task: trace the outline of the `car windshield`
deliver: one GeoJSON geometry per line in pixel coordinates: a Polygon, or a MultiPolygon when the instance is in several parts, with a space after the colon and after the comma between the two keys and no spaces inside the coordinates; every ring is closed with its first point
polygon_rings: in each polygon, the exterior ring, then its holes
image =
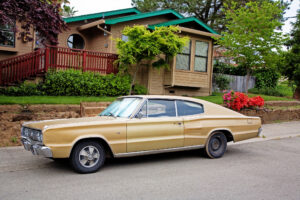
{"type": "Polygon", "coordinates": [[[121,117],[126,118],[130,117],[139,104],[141,103],[142,99],[143,98],[136,98],[131,97],[127,98],[120,98],[115,101],[104,110],[104,111],[99,114],[99,116],[106,116],[121,117]]]}

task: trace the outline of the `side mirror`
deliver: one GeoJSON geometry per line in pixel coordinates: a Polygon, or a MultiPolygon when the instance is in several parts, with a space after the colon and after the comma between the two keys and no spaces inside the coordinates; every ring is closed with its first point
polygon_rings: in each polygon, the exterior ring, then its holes
{"type": "Polygon", "coordinates": [[[138,114],[137,112],[136,118],[140,119],[143,118],[143,115],[140,111],[138,114]]]}

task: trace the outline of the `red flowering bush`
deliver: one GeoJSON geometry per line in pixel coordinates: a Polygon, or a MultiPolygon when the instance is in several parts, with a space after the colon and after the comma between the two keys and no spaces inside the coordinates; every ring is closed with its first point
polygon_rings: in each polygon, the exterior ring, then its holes
{"type": "Polygon", "coordinates": [[[223,101],[226,106],[234,110],[240,110],[244,108],[249,108],[262,107],[264,104],[264,99],[259,96],[254,97],[250,98],[246,95],[244,93],[236,92],[235,92],[231,90],[231,91],[224,93],[223,97],[223,101]]]}

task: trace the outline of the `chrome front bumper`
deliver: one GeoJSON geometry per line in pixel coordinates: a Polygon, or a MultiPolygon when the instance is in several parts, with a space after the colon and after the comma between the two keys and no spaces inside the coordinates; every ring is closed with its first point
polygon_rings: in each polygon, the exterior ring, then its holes
{"type": "Polygon", "coordinates": [[[53,157],[52,154],[52,152],[50,148],[42,145],[38,143],[33,141],[26,137],[22,137],[21,140],[22,143],[26,151],[31,151],[33,155],[42,155],[42,156],[50,158],[53,157]]]}

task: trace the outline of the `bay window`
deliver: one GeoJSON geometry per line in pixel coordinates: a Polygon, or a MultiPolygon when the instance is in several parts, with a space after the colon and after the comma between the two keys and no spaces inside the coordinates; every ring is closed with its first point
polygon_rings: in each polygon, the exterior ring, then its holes
{"type": "Polygon", "coordinates": [[[180,54],[177,54],[176,59],[176,69],[178,70],[182,70],[198,72],[207,72],[208,58],[209,43],[204,41],[195,40],[191,40],[188,44],[180,54]],[[192,58],[194,62],[191,62],[192,58]]]}

